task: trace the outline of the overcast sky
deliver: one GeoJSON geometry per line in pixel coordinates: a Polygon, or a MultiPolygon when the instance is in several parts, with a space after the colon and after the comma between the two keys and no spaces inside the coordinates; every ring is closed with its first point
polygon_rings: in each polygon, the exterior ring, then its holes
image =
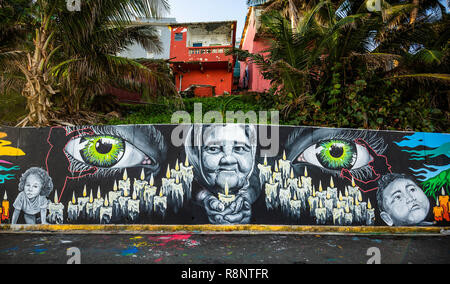
{"type": "Polygon", "coordinates": [[[169,0],[171,11],[167,17],[171,17],[176,18],[177,22],[196,22],[219,21],[235,20],[238,22],[237,29],[237,39],[240,39],[245,22],[245,18],[248,10],[247,9],[246,0],[169,0]]]}

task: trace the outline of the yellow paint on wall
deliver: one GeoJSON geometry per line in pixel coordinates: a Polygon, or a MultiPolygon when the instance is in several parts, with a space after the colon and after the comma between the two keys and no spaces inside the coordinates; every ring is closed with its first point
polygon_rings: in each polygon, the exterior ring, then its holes
{"type": "MultiPolygon", "coordinates": [[[[0,140],[0,156],[22,156],[26,155],[21,149],[9,146],[12,144],[10,141],[3,140],[0,140]]],[[[8,135],[6,133],[0,132],[0,138],[4,138],[8,135]]]]}

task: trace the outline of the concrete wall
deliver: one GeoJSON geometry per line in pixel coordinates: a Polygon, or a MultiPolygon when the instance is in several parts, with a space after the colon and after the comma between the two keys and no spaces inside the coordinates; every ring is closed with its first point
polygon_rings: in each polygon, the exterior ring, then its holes
{"type": "Polygon", "coordinates": [[[406,226],[435,227],[449,226],[450,134],[399,132],[281,126],[270,129],[270,139],[265,139],[264,126],[231,124],[223,125],[200,125],[193,129],[191,125],[151,125],[32,128],[0,128],[0,173],[1,223],[38,224],[47,222],[51,224],[120,224],[235,225],[252,224],[265,225],[340,226],[406,226]]]}
{"type": "Polygon", "coordinates": [[[162,53],[153,53],[146,51],[143,47],[136,43],[128,47],[126,51],[119,53],[119,56],[135,59],[143,58],[150,59],[170,59],[171,32],[169,28],[169,24],[176,23],[176,18],[166,18],[158,20],[154,19],[142,20],[135,24],[144,25],[149,25],[155,28],[159,35],[162,46],[162,53]]]}

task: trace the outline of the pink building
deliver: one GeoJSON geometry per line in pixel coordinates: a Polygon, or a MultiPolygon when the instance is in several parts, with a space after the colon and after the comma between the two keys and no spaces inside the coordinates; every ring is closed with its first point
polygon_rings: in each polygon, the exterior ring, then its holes
{"type": "MultiPolygon", "coordinates": [[[[254,6],[249,8],[240,44],[240,48],[254,54],[258,53],[260,54],[267,55],[264,52],[270,45],[267,39],[263,39],[260,35],[260,25],[261,27],[260,16],[262,11],[262,7],[254,6]]],[[[243,89],[248,89],[248,91],[259,92],[266,92],[270,87],[270,81],[263,78],[257,65],[249,62],[240,62],[240,73],[239,87],[243,89]]]]}

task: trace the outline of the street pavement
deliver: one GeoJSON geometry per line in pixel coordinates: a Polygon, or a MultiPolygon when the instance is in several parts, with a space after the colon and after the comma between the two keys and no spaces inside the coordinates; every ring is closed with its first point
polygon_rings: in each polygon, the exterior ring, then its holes
{"type": "Polygon", "coordinates": [[[264,264],[363,264],[370,263],[393,264],[450,264],[450,237],[445,235],[431,236],[342,235],[258,234],[201,234],[197,233],[165,234],[59,234],[0,233],[0,264],[63,264],[70,263],[93,264],[248,264],[256,265],[264,264]]]}

